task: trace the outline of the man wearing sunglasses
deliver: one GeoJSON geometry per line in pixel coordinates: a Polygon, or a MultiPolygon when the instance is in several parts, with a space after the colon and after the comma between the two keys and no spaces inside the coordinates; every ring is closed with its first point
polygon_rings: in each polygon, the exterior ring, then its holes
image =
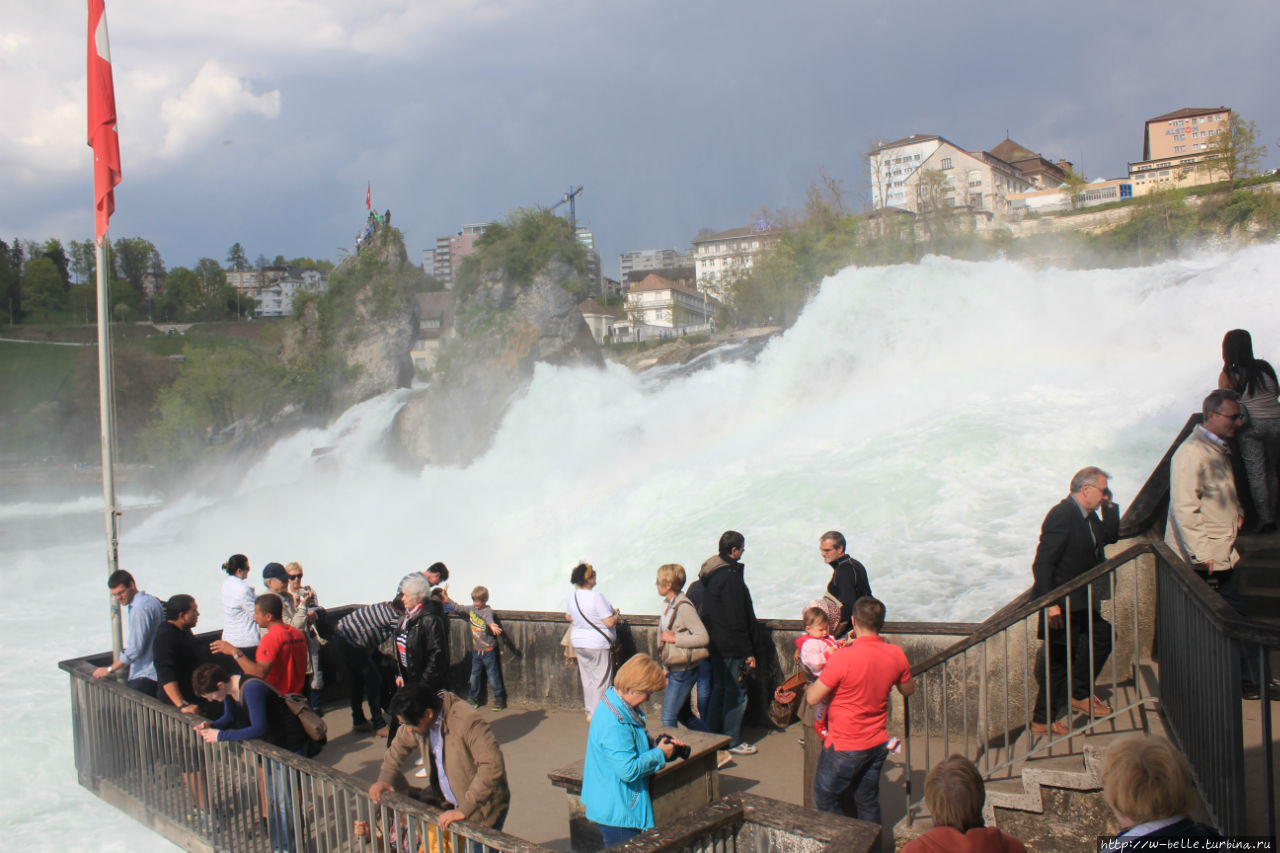
{"type": "MultiPolygon", "coordinates": [[[[1218,389],[1207,395],[1202,404],[1203,420],[1175,451],[1170,464],[1170,501],[1165,538],[1166,544],[1186,561],[1238,614],[1247,615],[1236,569],[1240,558],[1234,544],[1244,518],[1235,483],[1228,443],[1245,420],[1238,393],[1230,389],[1218,389]]],[[[1259,699],[1261,692],[1257,684],[1257,649],[1246,647],[1243,651],[1242,695],[1247,699],[1259,699]]],[[[1268,689],[1269,698],[1280,699],[1280,685],[1273,680],[1268,689]]]]}

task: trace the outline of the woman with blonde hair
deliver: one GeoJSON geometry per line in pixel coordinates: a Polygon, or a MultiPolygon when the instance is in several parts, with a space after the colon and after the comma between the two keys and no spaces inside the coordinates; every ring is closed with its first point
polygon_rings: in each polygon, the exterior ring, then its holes
{"type": "Polygon", "coordinates": [[[1137,838],[1222,838],[1214,828],[1192,821],[1189,815],[1195,808],[1196,794],[1189,766],[1183,755],[1164,738],[1150,736],[1123,740],[1108,748],[1101,775],[1104,797],[1115,815],[1120,831],[1111,849],[1122,850],[1132,846],[1129,840],[1137,838]]]}
{"type": "Polygon", "coordinates": [[[649,778],[671,760],[676,746],[684,745],[681,741],[667,737],[658,742],[650,738],[645,729],[645,718],[639,708],[652,694],[665,689],[667,678],[660,665],[647,655],[639,654],[629,659],[617,672],[613,686],[606,690],[592,717],[585,756],[581,798],[587,818],[599,826],[606,847],[612,846],[654,826],[654,817],[649,791],[649,778]]]}
{"type": "Polygon", "coordinates": [[[657,591],[664,601],[663,610],[659,617],[659,658],[669,674],[662,706],[662,726],[675,728],[680,721],[695,731],[707,731],[706,727],[698,717],[693,716],[688,707],[689,696],[697,682],[701,661],[709,657],[709,635],[698,614],[695,606],[683,592],[686,576],[684,567],[674,563],[661,565],[657,571],[656,581],[657,591]]]}
{"type": "Polygon", "coordinates": [[[924,781],[925,800],[934,828],[904,846],[902,853],[943,853],[947,851],[964,851],[968,853],[1025,853],[1025,847],[1019,840],[1003,833],[997,827],[985,827],[982,813],[985,800],[985,785],[974,763],[960,754],[954,754],[933,767],[924,781]]]}

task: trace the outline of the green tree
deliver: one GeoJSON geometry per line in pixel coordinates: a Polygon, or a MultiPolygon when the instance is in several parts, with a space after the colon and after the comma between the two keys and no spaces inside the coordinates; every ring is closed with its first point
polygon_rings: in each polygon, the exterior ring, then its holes
{"type": "Polygon", "coordinates": [[[194,272],[200,283],[200,299],[199,310],[202,317],[209,320],[234,316],[235,296],[235,289],[227,284],[225,269],[215,260],[207,257],[199,260],[194,272]],[[231,311],[227,309],[228,296],[231,303],[231,311]]]}
{"type": "Polygon", "coordinates": [[[1077,210],[1082,206],[1084,199],[1084,189],[1087,184],[1087,179],[1084,173],[1077,171],[1073,168],[1068,168],[1063,182],[1066,188],[1068,205],[1071,210],[1077,210]]]}
{"type": "Polygon", "coordinates": [[[16,261],[21,249],[16,245],[12,248],[0,239],[0,309],[6,321],[12,324],[21,318],[20,266],[16,261]]]}
{"type": "Polygon", "coordinates": [[[250,269],[250,267],[245,250],[239,242],[235,242],[228,251],[227,260],[227,265],[233,270],[238,271],[242,271],[250,269]]]}
{"type": "Polygon", "coordinates": [[[915,185],[916,197],[916,212],[924,229],[926,237],[930,243],[936,245],[947,240],[951,235],[956,216],[956,207],[962,203],[961,190],[955,190],[950,179],[942,170],[930,168],[922,169],[915,185]]]}
{"type": "Polygon", "coordinates": [[[188,344],[184,348],[184,359],[175,382],[158,394],[155,409],[157,416],[143,431],[142,444],[154,460],[166,462],[190,461],[206,444],[205,438],[211,428],[215,432],[240,420],[253,422],[265,417],[278,396],[282,371],[279,366],[265,360],[247,348],[209,349],[188,344]]]}
{"type": "Polygon", "coordinates": [[[1230,110],[1228,121],[1228,126],[1216,135],[1213,142],[1207,151],[1202,166],[1208,170],[1211,177],[1216,174],[1222,175],[1225,181],[1233,184],[1237,180],[1253,175],[1267,152],[1266,146],[1259,141],[1259,135],[1254,121],[1244,119],[1234,110],[1230,110]]]}
{"type": "Polygon", "coordinates": [[[63,281],[55,263],[47,257],[36,257],[27,261],[23,268],[24,288],[27,310],[33,313],[39,313],[47,323],[50,313],[61,312],[66,307],[66,294],[63,288],[63,281]]]}
{"type": "Polygon", "coordinates": [[[499,272],[516,284],[525,285],[554,258],[559,258],[581,276],[567,283],[579,300],[590,294],[590,283],[587,276],[588,264],[586,248],[577,240],[573,227],[564,219],[545,209],[523,209],[514,211],[502,222],[490,224],[475,244],[475,251],[462,262],[454,287],[456,298],[462,299],[477,287],[485,275],[499,272]]]}
{"type": "Polygon", "coordinates": [[[96,274],[96,248],[93,240],[73,241],[68,244],[68,252],[70,260],[69,270],[77,283],[83,283],[95,278],[96,274]]]}
{"type": "Polygon", "coordinates": [[[55,238],[49,238],[41,248],[41,255],[54,263],[58,271],[63,284],[64,296],[69,290],[71,281],[69,270],[69,257],[61,242],[55,238]]]}
{"type": "Polygon", "coordinates": [[[157,249],[150,241],[139,237],[117,239],[114,244],[116,275],[130,284],[139,295],[143,292],[143,278],[150,266],[152,255],[157,249]]]}

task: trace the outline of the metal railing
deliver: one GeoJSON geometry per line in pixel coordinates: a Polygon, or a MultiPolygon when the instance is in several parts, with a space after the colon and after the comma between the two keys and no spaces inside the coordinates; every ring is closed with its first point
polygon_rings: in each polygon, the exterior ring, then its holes
{"type": "Polygon", "coordinates": [[[957,751],[974,760],[985,779],[992,778],[1079,735],[1097,732],[1102,725],[1143,706],[1163,712],[1174,739],[1187,757],[1213,821],[1227,834],[1274,834],[1276,810],[1270,713],[1259,713],[1257,755],[1251,755],[1251,737],[1244,724],[1240,684],[1242,654],[1254,645],[1265,650],[1245,658],[1256,666],[1256,683],[1269,683],[1268,650],[1280,648],[1280,631],[1238,615],[1162,542],[1144,542],[1134,545],[1046,595],[1001,611],[967,639],[911,667],[917,691],[904,701],[905,795],[909,823],[919,813],[922,801],[913,795],[913,775],[923,775],[939,760],[957,751]],[[1072,655],[1089,653],[1089,670],[1112,697],[1112,711],[1101,715],[1090,702],[1082,724],[1056,737],[1052,730],[1054,701],[1048,685],[1044,695],[1046,731],[1032,734],[1033,690],[1039,690],[1036,668],[1050,684],[1050,643],[1035,651],[1037,624],[1050,606],[1083,589],[1089,613],[1110,600],[1110,619],[1104,629],[1110,642],[1109,663],[1093,659],[1097,621],[1074,627],[1066,613],[1068,637],[1074,628],[1085,638],[1078,651],[1067,642],[1067,698],[1073,694],[1072,655]],[[1143,665],[1160,668],[1151,691],[1138,671],[1143,665]],[[1245,791],[1246,770],[1257,772],[1262,790],[1245,791]]]}
{"type": "Polygon", "coordinates": [[[376,805],[369,799],[366,782],[259,740],[206,744],[193,730],[194,718],[108,679],[94,680],[86,660],[63,661],[61,667],[70,674],[75,760],[80,783],[188,849],[255,853],[279,849],[295,851],[419,851],[435,853],[485,849],[526,853],[547,850],[516,837],[465,821],[453,823],[444,831],[435,823],[441,811],[400,794],[386,793],[376,805]]]}

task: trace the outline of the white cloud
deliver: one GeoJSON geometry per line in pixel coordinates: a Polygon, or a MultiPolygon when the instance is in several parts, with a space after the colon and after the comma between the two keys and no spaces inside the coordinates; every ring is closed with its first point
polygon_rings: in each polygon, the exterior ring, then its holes
{"type": "Polygon", "coordinates": [[[177,157],[215,136],[218,130],[238,114],[249,113],[272,119],[279,117],[281,97],[279,90],[272,90],[259,94],[253,92],[248,81],[225,69],[215,61],[208,61],[199,70],[192,82],[179,93],[165,97],[160,106],[160,115],[164,126],[162,154],[167,157],[177,157]]]}

